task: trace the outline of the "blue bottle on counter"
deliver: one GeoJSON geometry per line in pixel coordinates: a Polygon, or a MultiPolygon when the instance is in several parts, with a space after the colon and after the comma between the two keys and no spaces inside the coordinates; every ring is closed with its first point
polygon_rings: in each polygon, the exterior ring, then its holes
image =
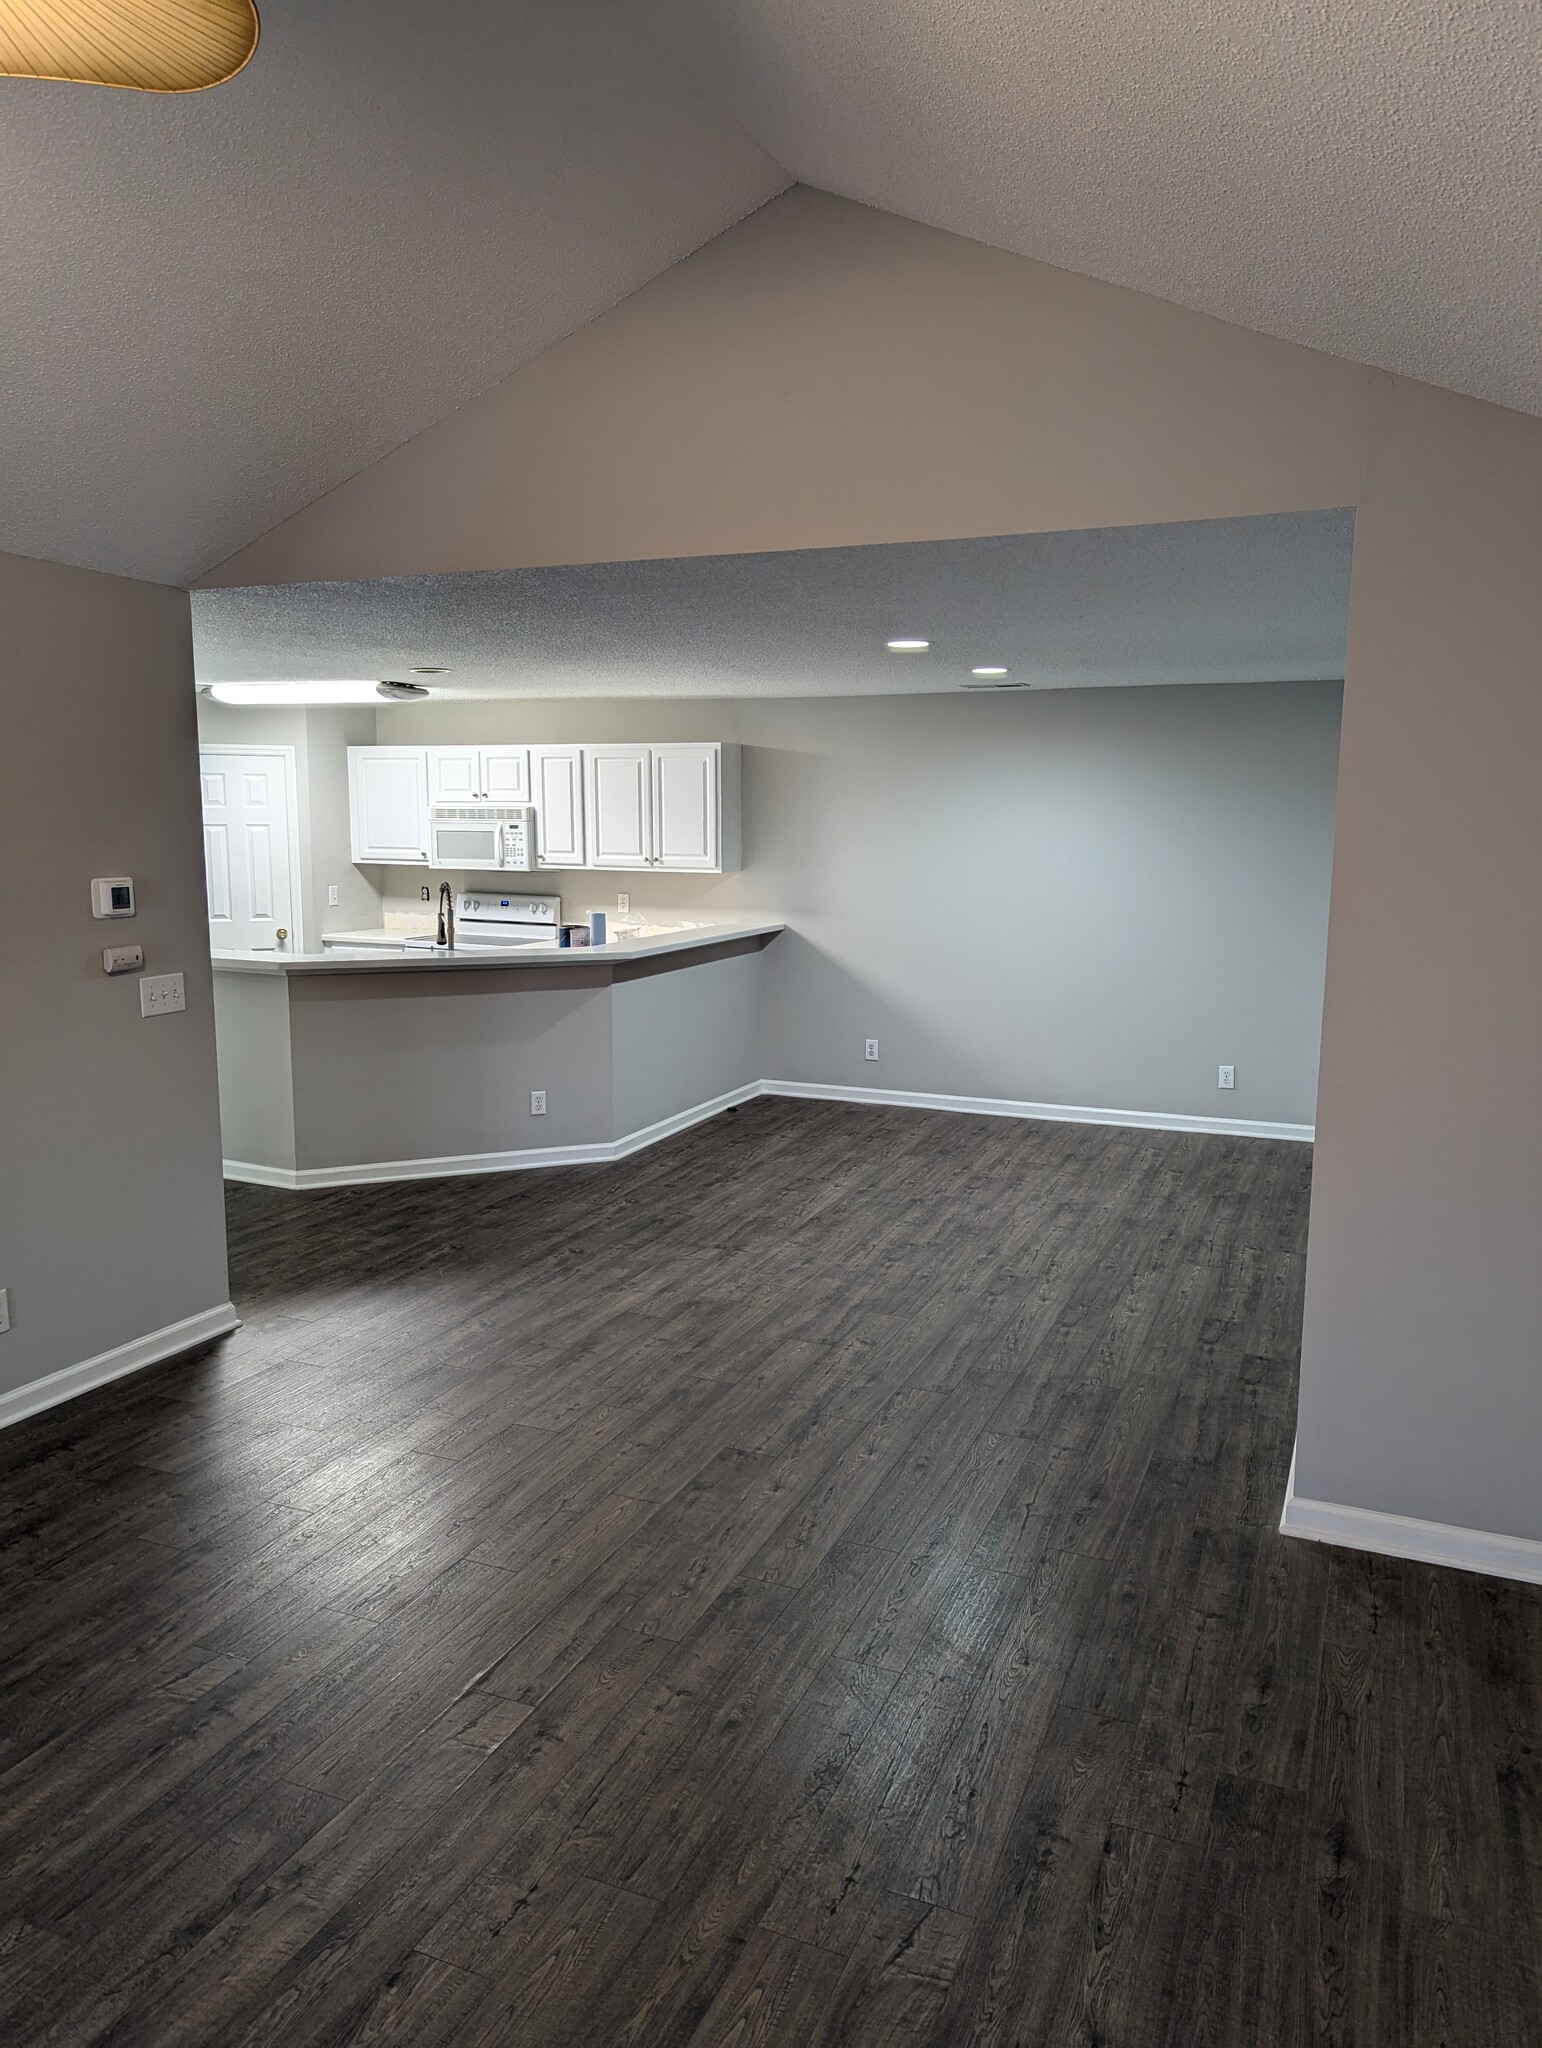
{"type": "Polygon", "coordinates": [[[601,911],[592,911],[589,918],[590,944],[596,947],[606,945],[606,914],[601,911]]]}

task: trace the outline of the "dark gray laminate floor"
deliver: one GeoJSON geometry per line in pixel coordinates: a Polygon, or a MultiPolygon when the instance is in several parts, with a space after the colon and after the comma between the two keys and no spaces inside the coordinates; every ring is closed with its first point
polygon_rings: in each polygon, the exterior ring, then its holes
{"type": "Polygon", "coordinates": [[[1289,1462],[1309,1155],[1291,1145],[763,1101],[617,1167],[306,1195],[230,1190],[237,1336],[4,1436],[0,2038],[11,2043],[636,2045],[1042,2044],[1523,2048],[1542,2039],[1542,1598],[1516,1586],[1283,1541],[1274,1531],[1289,1462]]]}

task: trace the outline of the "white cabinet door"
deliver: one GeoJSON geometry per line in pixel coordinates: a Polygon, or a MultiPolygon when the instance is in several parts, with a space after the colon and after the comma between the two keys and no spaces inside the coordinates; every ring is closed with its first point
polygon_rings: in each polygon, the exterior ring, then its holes
{"type": "Polygon", "coordinates": [[[525,747],[489,747],[481,749],[481,794],[488,802],[500,804],[522,804],[530,801],[530,750],[525,747]]]}
{"type": "Polygon", "coordinates": [[[586,746],[589,866],[605,868],[646,868],[653,863],[651,748],[637,745],[586,746]]]}
{"type": "Polygon", "coordinates": [[[531,748],[532,799],[537,809],[537,864],[544,868],[573,868],[585,865],[582,749],[575,745],[531,748]]]}
{"type": "Polygon", "coordinates": [[[476,801],[483,794],[481,784],[481,749],[474,747],[454,747],[432,746],[427,749],[428,775],[430,799],[434,804],[461,805],[476,801]]]}
{"type": "Polygon", "coordinates": [[[716,871],[720,866],[719,798],[719,748],[714,744],[666,744],[653,747],[653,813],[655,866],[676,871],[716,871]]]}
{"type": "Polygon", "coordinates": [[[350,798],[353,860],[364,863],[428,864],[428,768],[426,748],[380,746],[349,748],[350,798]]]}

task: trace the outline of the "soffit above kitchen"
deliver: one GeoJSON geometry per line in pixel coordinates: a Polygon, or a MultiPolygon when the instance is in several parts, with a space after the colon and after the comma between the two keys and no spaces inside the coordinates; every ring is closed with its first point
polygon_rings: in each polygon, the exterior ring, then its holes
{"type": "Polygon", "coordinates": [[[195,576],[616,303],[787,186],[787,177],[623,6],[604,0],[375,0],[365,8],[263,0],[261,45],[244,71],[214,92],[169,97],[26,79],[0,79],[0,443],[5,449],[0,549],[175,583],[195,576]]]}
{"type": "Polygon", "coordinates": [[[369,677],[420,680],[439,698],[634,698],[807,697],[928,693],[1002,684],[1046,688],[1337,679],[1344,673],[1353,513],[1331,511],[1002,537],[354,581],[222,588],[192,593],[196,667],[199,683],[369,677]],[[894,640],[925,640],[925,649],[890,650],[894,640]]]}
{"type": "Polygon", "coordinates": [[[1154,294],[1246,327],[1532,412],[1542,412],[1542,17],[1534,0],[1487,0],[1480,6],[1362,0],[1293,8],[1259,0],[1142,0],[1139,6],[1092,6],[1088,0],[906,0],[638,0],[638,9],[780,164],[802,182],[1048,263],[1154,294]]]}

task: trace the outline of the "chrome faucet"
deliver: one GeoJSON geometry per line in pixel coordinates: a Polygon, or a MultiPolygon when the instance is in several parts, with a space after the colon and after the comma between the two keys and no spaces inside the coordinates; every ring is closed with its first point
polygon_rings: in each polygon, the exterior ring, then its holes
{"type": "Polygon", "coordinates": [[[436,942],[439,946],[454,948],[454,924],[453,891],[448,881],[440,883],[436,942]]]}

